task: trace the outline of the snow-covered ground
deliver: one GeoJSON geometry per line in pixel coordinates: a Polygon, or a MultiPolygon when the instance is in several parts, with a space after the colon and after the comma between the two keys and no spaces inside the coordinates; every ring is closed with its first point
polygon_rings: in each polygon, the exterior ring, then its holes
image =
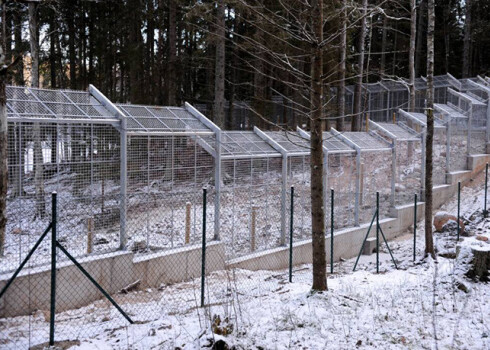
{"type": "MultiPolygon", "coordinates": [[[[419,261],[423,254],[423,223],[419,222],[417,235],[417,262],[413,262],[413,235],[409,232],[390,243],[399,267],[396,271],[385,248],[380,255],[380,274],[375,274],[375,256],[362,256],[356,272],[352,272],[354,258],[335,264],[335,273],[328,277],[328,292],[311,293],[311,265],[299,266],[294,269],[293,283],[289,283],[287,271],[262,271],[254,272],[242,270],[216,272],[207,277],[206,307],[199,308],[199,279],[177,284],[114,296],[136,323],[130,326],[107,301],[101,300],[82,308],[57,314],[56,340],[73,340],[71,349],[193,349],[208,348],[221,340],[240,349],[490,349],[490,285],[471,281],[465,277],[469,243],[475,239],[463,237],[462,249],[467,251],[455,259],[438,256],[437,261],[429,259],[419,261]]],[[[48,325],[45,312],[40,311],[29,317],[18,317],[0,320],[0,348],[23,348],[47,341],[48,325]]],[[[481,175],[462,191],[462,215],[471,222],[466,226],[473,233],[490,237],[490,219],[479,220],[483,202],[483,176],[481,175]]],[[[455,233],[434,233],[435,244],[440,252],[455,251],[456,245],[455,233]]],[[[456,197],[441,209],[456,215],[456,197]]],[[[479,240],[480,245],[489,244],[479,240]]]]}

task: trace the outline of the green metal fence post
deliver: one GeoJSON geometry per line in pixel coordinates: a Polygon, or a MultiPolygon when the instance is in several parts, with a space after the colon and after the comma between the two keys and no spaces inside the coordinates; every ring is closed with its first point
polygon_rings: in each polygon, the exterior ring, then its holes
{"type": "Polygon", "coordinates": [[[416,241],[417,223],[417,194],[415,194],[414,197],[414,223],[413,242],[413,260],[415,263],[416,257],[416,241]]]}
{"type": "Polygon", "coordinates": [[[330,273],[333,274],[333,270],[334,256],[333,254],[334,250],[334,190],[335,189],[331,188],[331,218],[330,227],[331,231],[330,242],[330,273]]]}
{"type": "Polygon", "coordinates": [[[460,196],[461,184],[462,183],[458,182],[458,194],[457,211],[457,239],[459,242],[460,230],[460,196]]]}
{"type": "Polygon", "coordinates": [[[483,214],[485,218],[486,218],[488,214],[487,205],[487,198],[488,180],[488,169],[489,165],[487,162],[485,172],[485,184],[484,188],[485,192],[484,195],[484,207],[483,214]]]}
{"type": "Polygon", "coordinates": [[[55,323],[56,301],[56,251],[57,229],[57,193],[53,191],[52,196],[52,219],[51,230],[52,234],[51,245],[51,279],[50,302],[50,324],[49,343],[50,347],[54,345],[55,323]]]}
{"type": "Polygon", "coordinates": [[[290,209],[290,239],[289,246],[290,244],[289,255],[289,281],[291,284],[292,280],[293,257],[293,229],[294,221],[293,223],[294,211],[294,186],[291,186],[291,190],[290,209]]]}
{"type": "Polygon", "coordinates": [[[207,189],[203,187],[203,211],[202,226],[203,224],[202,231],[202,253],[201,286],[201,307],[205,306],[204,305],[205,293],[205,281],[206,259],[206,219],[207,189]]]}
{"type": "Polygon", "coordinates": [[[376,270],[378,274],[379,272],[379,192],[376,192],[376,270]]]}

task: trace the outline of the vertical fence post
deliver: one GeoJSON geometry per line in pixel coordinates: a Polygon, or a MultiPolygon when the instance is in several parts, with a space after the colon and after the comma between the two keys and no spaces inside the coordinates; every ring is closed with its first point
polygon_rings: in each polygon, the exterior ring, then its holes
{"type": "Polygon", "coordinates": [[[415,263],[416,255],[416,241],[417,223],[417,194],[415,194],[414,197],[414,224],[413,243],[413,260],[415,263]]]}
{"type": "Polygon", "coordinates": [[[457,210],[457,239],[459,242],[460,230],[460,196],[461,184],[462,183],[458,182],[458,193],[457,210]]]}
{"type": "Polygon", "coordinates": [[[484,198],[484,203],[483,216],[486,218],[488,214],[487,207],[487,198],[488,180],[488,168],[489,164],[487,162],[486,166],[485,175],[485,182],[484,191],[485,189],[484,198]]]}
{"type": "Polygon", "coordinates": [[[290,233],[289,237],[290,239],[289,246],[290,244],[289,255],[289,281],[291,284],[292,280],[293,256],[293,230],[294,224],[293,220],[294,216],[294,186],[291,186],[291,190],[290,209],[290,233]]]}
{"type": "Polygon", "coordinates": [[[186,203],[185,220],[185,233],[184,242],[186,245],[189,244],[190,240],[191,222],[191,203],[189,202],[186,203]]]}
{"type": "Polygon", "coordinates": [[[334,252],[334,190],[335,189],[331,188],[331,211],[330,215],[331,219],[330,226],[331,231],[330,240],[330,273],[333,274],[334,252]]]}
{"type": "Polygon", "coordinates": [[[57,229],[57,193],[53,191],[52,196],[52,222],[51,229],[52,233],[51,246],[51,277],[50,300],[50,323],[49,344],[50,346],[54,346],[55,323],[56,301],[56,251],[57,229]]]}
{"type": "Polygon", "coordinates": [[[206,261],[206,217],[207,193],[207,189],[203,187],[203,209],[202,226],[203,224],[202,231],[202,255],[201,278],[201,307],[205,306],[204,305],[205,291],[205,283],[206,261]]]}
{"type": "Polygon", "coordinates": [[[379,192],[376,192],[376,270],[378,274],[379,272],[379,192]]]}

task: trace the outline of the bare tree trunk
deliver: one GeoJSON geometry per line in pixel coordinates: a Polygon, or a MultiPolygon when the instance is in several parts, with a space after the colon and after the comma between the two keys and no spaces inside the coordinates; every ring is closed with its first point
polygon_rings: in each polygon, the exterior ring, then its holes
{"type": "MultiPolygon", "coordinates": [[[[35,193],[36,191],[35,199],[36,205],[35,218],[38,217],[43,218],[45,214],[44,185],[43,174],[44,176],[41,134],[41,127],[39,123],[33,123],[34,159],[34,171],[35,193]]],[[[37,13],[38,7],[38,3],[30,2],[28,7],[29,13],[29,23],[30,45],[32,65],[31,68],[31,86],[35,88],[39,88],[39,53],[38,30],[37,13]]]]}
{"type": "Polygon", "coordinates": [[[76,73],[77,69],[76,64],[75,38],[75,22],[74,15],[75,7],[73,3],[67,12],[68,14],[67,23],[68,21],[68,40],[69,64],[70,86],[71,89],[77,89],[76,73]]]}
{"type": "Polygon", "coordinates": [[[224,128],[224,106],[225,100],[224,96],[225,78],[225,9],[224,0],[217,0],[216,23],[216,47],[215,70],[215,84],[213,112],[214,121],[219,127],[224,128]]]}
{"type": "Polygon", "coordinates": [[[311,141],[311,204],[312,226],[313,273],[313,290],[327,290],[326,269],[325,242],[325,226],[323,200],[323,159],[322,136],[323,86],[322,78],[323,72],[323,56],[321,44],[323,40],[323,17],[322,0],[315,0],[311,2],[312,28],[315,35],[316,42],[313,47],[311,69],[311,141]]]}
{"type": "Polygon", "coordinates": [[[416,107],[415,100],[415,54],[416,32],[416,21],[417,17],[416,4],[416,0],[410,0],[411,14],[410,39],[409,59],[410,89],[410,103],[409,108],[410,112],[415,112],[415,105],[416,107]]]}
{"type": "MultiPolygon", "coordinates": [[[[6,102],[6,86],[7,72],[4,68],[6,61],[6,57],[3,48],[3,44],[5,40],[5,34],[2,30],[2,37],[0,41],[0,256],[4,255],[6,228],[7,219],[6,214],[7,189],[8,181],[8,169],[7,165],[8,149],[8,128],[6,102]]],[[[0,0],[0,8],[5,12],[4,1],[0,0]]]]}
{"type": "Polygon", "coordinates": [[[464,36],[463,59],[463,67],[462,74],[463,78],[468,78],[471,74],[471,41],[472,21],[471,17],[472,7],[472,0],[466,0],[465,18],[464,31],[464,36]]]}
{"type": "Polygon", "coordinates": [[[430,254],[435,259],[432,231],[432,178],[433,164],[432,160],[433,148],[434,118],[433,112],[434,100],[434,86],[433,82],[434,68],[434,38],[435,16],[435,9],[434,0],[428,0],[428,20],[427,43],[427,82],[428,86],[427,95],[427,125],[426,148],[426,164],[425,187],[425,252],[426,256],[430,254]]]}
{"type": "Polygon", "coordinates": [[[451,3],[447,2],[443,4],[443,21],[444,41],[445,67],[445,71],[449,73],[449,67],[450,45],[450,31],[449,27],[448,22],[450,19],[450,14],[451,8],[450,10],[451,3]]]}
{"type": "Polygon", "coordinates": [[[364,72],[365,41],[366,31],[366,19],[368,0],[363,0],[362,5],[363,9],[361,14],[362,18],[358,44],[358,63],[357,76],[355,85],[354,104],[354,111],[352,119],[351,127],[352,131],[359,131],[361,128],[362,94],[362,84],[364,72]]]}
{"type": "Polygon", "coordinates": [[[345,94],[346,62],[347,36],[347,0],[342,0],[341,25],[340,46],[340,53],[339,76],[339,82],[337,94],[338,113],[338,117],[336,125],[338,131],[344,131],[345,105],[345,94]]]}
{"type": "Polygon", "coordinates": [[[386,59],[387,36],[388,17],[384,16],[383,22],[381,50],[380,69],[380,74],[381,78],[383,78],[385,73],[386,59]]]}
{"type": "Polygon", "coordinates": [[[176,77],[176,14],[176,0],[169,0],[168,27],[168,61],[166,78],[167,82],[167,104],[171,106],[176,105],[176,94],[177,90],[176,77]]]}
{"type": "Polygon", "coordinates": [[[423,48],[424,42],[423,37],[424,39],[425,16],[427,4],[427,0],[420,0],[419,3],[417,30],[416,48],[415,69],[415,75],[417,76],[421,75],[422,65],[423,48]]]}

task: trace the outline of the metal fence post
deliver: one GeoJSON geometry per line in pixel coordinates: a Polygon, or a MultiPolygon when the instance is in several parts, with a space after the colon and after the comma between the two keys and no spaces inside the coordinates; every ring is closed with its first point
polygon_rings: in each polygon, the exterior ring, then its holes
{"type": "Polygon", "coordinates": [[[416,241],[417,223],[417,194],[415,194],[414,197],[414,224],[413,243],[413,260],[415,263],[416,255],[416,241]]]}
{"type": "Polygon", "coordinates": [[[289,255],[289,282],[292,282],[292,278],[293,258],[293,230],[294,224],[293,220],[294,216],[294,186],[291,186],[291,190],[290,209],[290,239],[289,246],[290,244],[289,255]]]}
{"type": "Polygon", "coordinates": [[[334,190],[332,187],[331,192],[331,219],[330,226],[331,230],[330,243],[330,273],[333,274],[333,270],[334,256],[333,254],[334,250],[334,190]]]}
{"type": "Polygon", "coordinates": [[[486,218],[488,214],[487,207],[487,199],[488,181],[488,168],[489,164],[487,162],[485,172],[485,181],[484,192],[485,190],[484,197],[484,203],[483,216],[486,218]]]}
{"type": "Polygon", "coordinates": [[[53,191],[52,196],[52,221],[51,230],[52,234],[51,245],[51,278],[50,301],[50,323],[49,344],[50,346],[54,346],[55,321],[56,303],[56,251],[57,229],[57,193],[53,191]]]}
{"type": "Polygon", "coordinates": [[[203,187],[203,211],[202,226],[203,224],[202,231],[202,255],[201,278],[201,307],[205,306],[204,305],[205,291],[205,281],[206,259],[206,217],[207,189],[203,187]]]}
{"type": "Polygon", "coordinates": [[[379,272],[379,192],[376,192],[376,270],[378,274],[379,272]]]}
{"type": "Polygon", "coordinates": [[[462,183],[458,182],[458,193],[457,210],[457,239],[459,242],[460,230],[460,196],[461,184],[462,183]]]}

